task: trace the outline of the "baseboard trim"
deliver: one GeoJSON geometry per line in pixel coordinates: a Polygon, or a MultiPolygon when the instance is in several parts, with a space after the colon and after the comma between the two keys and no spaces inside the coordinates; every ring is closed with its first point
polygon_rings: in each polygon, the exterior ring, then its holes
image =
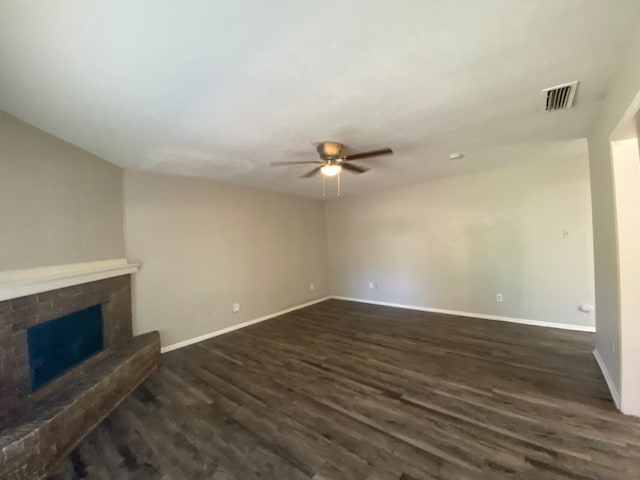
{"type": "MultiPolygon", "coordinates": [[[[546,322],[510,317],[490,315],[410,305],[332,295],[323,297],[280,311],[218,330],[162,347],[160,352],[165,353],[227,333],[309,306],[334,298],[334,299],[379,305],[405,309],[484,319],[561,329],[588,332],[595,332],[595,327],[546,322]]],[[[619,397],[611,383],[603,363],[596,357],[606,379],[615,401],[619,406],[619,397]]]]}
{"type": "Polygon", "coordinates": [[[279,316],[314,304],[322,302],[331,298],[330,296],[320,298],[280,311],[234,325],[215,331],[211,332],[163,347],[161,349],[161,353],[165,353],[224,334],[279,316]]]}
{"type": "Polygon", "coordinates": [[[393,303],[333,295],[331,298],[348,301],[393,307],[435,313],[477,318],[537,326],[554,328],[567,330],[587,332],[595,332],[595,327],[541,321],[502,316],[491,315],[468,312],[441,309],[419,306],[393,303]]]}
{"type": "Polygon", "coordinates": [[[614,402],[617,408],[621,411],[621,403],[620,396],[617,390],[610,374],[604,362],[597,349],[593,349],[593,355],[604,377],[614,402]]]}

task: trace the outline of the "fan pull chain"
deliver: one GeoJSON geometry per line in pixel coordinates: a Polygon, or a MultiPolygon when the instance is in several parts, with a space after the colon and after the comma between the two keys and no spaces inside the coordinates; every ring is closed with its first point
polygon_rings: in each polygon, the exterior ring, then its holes
{"type": "Polygon", "coordinates": [[[341,193],[341,173],[339,172],[337,176],[337,188],[338,186],[337,192],[337,196],[340,197],[341,193]]]}
{"type": "Polygon", "coordinates": [[[326,197],[325,182],[325,178],[323,174],[322,177],[322,197],[324,198],[326,197]]]}

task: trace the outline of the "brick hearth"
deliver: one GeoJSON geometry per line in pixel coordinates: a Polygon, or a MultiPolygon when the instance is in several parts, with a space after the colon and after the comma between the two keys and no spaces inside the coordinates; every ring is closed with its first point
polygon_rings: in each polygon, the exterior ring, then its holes
{"type": "Polygon", "coordinates": [[[82,438],[157,366],[161,352],[158,332],[132,338],[130,275],[124,275],[0,302],[0,478],[28,479],[42,477],[71,448],[82,438]],[[26,329],[34,326],[89,307],[94,305],[102,305],[102,315],[104,347],[103,351],[65,373],[38,391],[31,393],[26,329]]]}

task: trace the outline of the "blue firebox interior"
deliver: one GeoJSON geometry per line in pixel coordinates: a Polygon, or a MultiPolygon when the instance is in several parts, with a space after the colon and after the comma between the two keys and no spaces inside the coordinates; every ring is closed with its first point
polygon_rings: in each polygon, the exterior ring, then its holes
{"type": "Polygon", "coordinates": [[[101,305],[96,305],[85,309],[27,329],[27,337],[31,384],[31,390],[35,391],[44,385],[103,349],[103,331],[101,305]]]}

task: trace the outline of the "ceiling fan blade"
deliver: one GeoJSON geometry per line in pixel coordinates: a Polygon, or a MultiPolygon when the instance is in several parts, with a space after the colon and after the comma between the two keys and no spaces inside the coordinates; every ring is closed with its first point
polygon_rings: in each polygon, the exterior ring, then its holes
{"type": "Polygon", "coordinates": [[[273,166],[286,166],[293,165],[310,164],[314,164],[323,163],[319,161],[285,161],[283,162],[271,162],[270,165],[273,166]]]}
{"type": "Polygon", "coordinates": [[[343,157],[343,160],[347,161],[364,159],[378,156],[392,154],[393,150],[389,148],[385,148],[383,149],[375,150],[366,152],[358,153],[350,155],[343,157]]]}
{"type": "Polygon", "coordinates": [[[317,167],[312,170],[301,176],[301,178],[309,178],[319,173],[322,167],[320,166],[318,167],[317,167]]]}
{"type": "Polygon", "coordinates": [[[366,168],[361,167],[351,164],[345,163],[341,163],[342,168],[357,174],[363,173],[369,170],[370,169],[366,168]]]}

